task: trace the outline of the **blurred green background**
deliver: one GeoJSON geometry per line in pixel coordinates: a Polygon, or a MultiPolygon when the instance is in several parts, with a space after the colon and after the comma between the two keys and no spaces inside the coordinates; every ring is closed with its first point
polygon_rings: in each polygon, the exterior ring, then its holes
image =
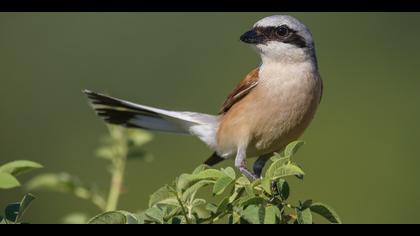
{"type": "MultiPolygon", "coordinates": [[[[85,88],[109,93],[115,96],[141,103],[165,108],[213,113],[217,112],[222,102],[237,82],[259,63],[259,58],[253,50],[239,41],[239,36],[253,25],[260,18],[277,13],[20,13],[0,13],[0,163],[17,159],[28,159],[42,163],[45,168],[19,178],[24,182],[32,176],[46,172],[70,172],[89,182],[95,182],[105,188],[109,180],[105,161],[93,156],[101,136],[107,133],[105,126],[93,113],[81,91],[85,88]]],[[[326,86],[321,107],[314,121],[303,137],[307,144],[299,153],[296,160],[308,174],[304,182],[292,182],[293,198],[321,200],[334,207],[346,223],[420,223],[420,184],[419,160],[417,143],[420,139],[420,111],[418,103],[420,96],[420,38],[420,13],[288,13],[297,17],[310,27],[314,36],[321,73],[326,86]]],[[[208,157],[210,151],[194,137],[156,134],[154,141],[145,147],[155,158],[154,162],[130,161],[126,177],[126,193],[122,196],[119,209],[134,211],[145,208],[150,194],[182,173],[190,171],[208,157]]],[[[37,192],[38,198],[26,215],[26,220],[35,223],[59,223],[63,216],[74,211],[85,211],[94,216],[98,211],[87,202],[57,193],[37,192]]],[[[0,190],[0,207],[20,199],[24,193],[24,188],[8,191],[0,190]]],[[[232,160],[221,165],[232,165],[232,160]]]]}

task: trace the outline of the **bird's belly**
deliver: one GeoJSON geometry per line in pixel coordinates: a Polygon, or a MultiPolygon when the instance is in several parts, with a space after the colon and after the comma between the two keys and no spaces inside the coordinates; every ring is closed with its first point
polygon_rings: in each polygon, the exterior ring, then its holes
{"type": "Polygon", "coordinates": [[[299,138],[309,125],[315,114],[319,103],[319,94],[316,88],[316,84],[313,86],[301,87],[301,89],[288,90],[289,92],[280,97],[271,95],[267,96],[267,105],[262,107],[265,111],[261,112],[258,119],[260,123],[252,128],[251,138],[248,147],[248,155],[253,156],[257,156],[273,152],[280,151],[289,143],[299,138]]]}
{"type": "Polygon", "coordinates": [[[318,107],[320,96],[320,90],[316,84],[311,84],[306,87],[302,87],[299,89],[289,89],[281,94],[265,93],[264,97],[256,97],[259,91],[257,89],[254,94],[250,94],[233,107],[222,119],[218,131],[218,142],[222,155],[229,156],[234,155],[237,147],[246,143],[248,157],[258,156],[282,150],[287,144],[299,138],[310,123],[318,107]]]}
{"type": "Polygon", "coordinates": [[[278,111],[273,111],[268,119],[260,118],[261,124],[253,128],[252,131],[250,141],[248,145],[247,154],[249,156],[258,156],[282,150],[287,144],[299,138],[309,125],[316,111],[317,104],[311,104],[290,104],[290,107],[276,110],[278,111]]]}

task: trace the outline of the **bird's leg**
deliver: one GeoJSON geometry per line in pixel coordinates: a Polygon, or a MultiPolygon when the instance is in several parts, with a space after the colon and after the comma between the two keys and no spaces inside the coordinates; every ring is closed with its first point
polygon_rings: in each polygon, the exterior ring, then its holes
{"type": "Polygon", "coordinates": [[[257,178],[253,173],[246,168],[246,147],[242,146],[239,146],[237,152],[235,162],[235,167],[237,167],[246,177],[252,181],[256,180],[257,178]]]}
{"type": "Polygon", "coordinates": [[[269,154],[267,154],[259,157],[255,162],[253,166],[253,170],[256,177],[257,176],[259,178],[261,177],[262,171],[266,163],[270,158],[273,155],[269,154]]]}

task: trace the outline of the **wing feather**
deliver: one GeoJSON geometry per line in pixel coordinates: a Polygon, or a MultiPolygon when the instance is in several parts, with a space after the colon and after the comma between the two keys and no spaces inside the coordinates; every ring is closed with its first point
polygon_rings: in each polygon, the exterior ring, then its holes
{"type": "Polygon", "coordinates": [[[229,95],[223,104],[221,109],[218,114],[223,114],[227,112],[232,106],[244,97],[254,88],[258,85],[258,78],[259,68],[255,68],[257,69],[252,70],[238,85],[229,95]]]}

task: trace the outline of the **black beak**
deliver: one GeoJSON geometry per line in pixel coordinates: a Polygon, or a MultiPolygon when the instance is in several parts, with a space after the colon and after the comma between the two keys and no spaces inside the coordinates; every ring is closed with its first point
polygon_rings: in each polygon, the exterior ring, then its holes
{"type": "Polygon", "coordinates": [[[264,39],[264,37],[254,30],[252,30],[245,32],[242,36],[241,34],[240,40],[246,43],[251,44],[258,44],[263,43],[264,39]]]}

